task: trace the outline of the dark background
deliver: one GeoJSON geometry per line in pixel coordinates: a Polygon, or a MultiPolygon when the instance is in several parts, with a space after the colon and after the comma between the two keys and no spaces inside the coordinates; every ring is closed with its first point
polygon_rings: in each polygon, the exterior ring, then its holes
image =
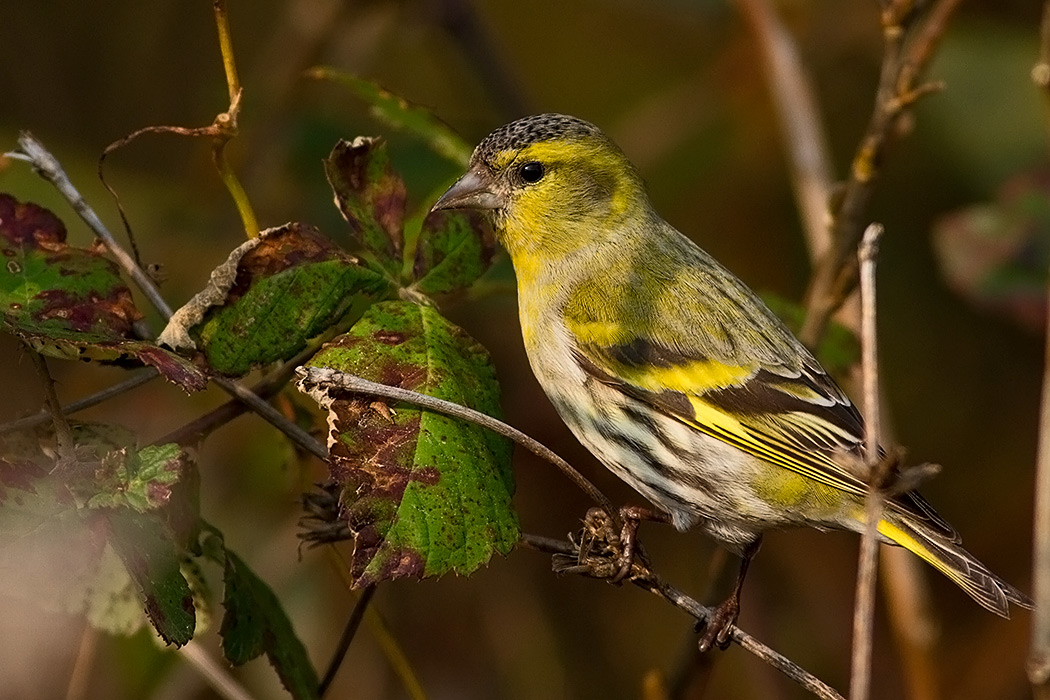
{"type": "MultiPolygon", "coordinates": [[[[415,205],[422,205],[456,170],[409,137],[391,132],[339,86],[302,79],[301,70],[320,62],[370,79],[432,110],[473,143],[504,121],[535,111],[563,111],[596,122],[618,141],[644,174],[658,210],[759,291],[800,300],[810,273],[780,141],[754,41],[733,2],[473,2],[450,0],[340,3],[332,0],[233,2],[231,10],[234,45],[245,89],[241,136],[228,149],[264,227],[300,219],[346,241],[320,162],[340,136],[387,134],[415,205]]],[[[1037,55],[1039,9],[1034,2],[969,2],[953,20],[930,76],[947,80],[947,92],[924,99],[915,113],[914,131],[891,151],[869,215],[887,226],[879,264],[881,359],[895,431],[913,461],[936,461],[946,468],[923,492],[963,534],[968,549],[1021,589],[1030,590],[1032,483],[1041,361],[1041,337],[994,315],[980,312],[949,290],[938,271],[931,242],[931,227],[945,214],[991,198],[1006,179],[1045,161],[1047,112],[1028,75],[1037,55]]],[[[383,585],[375,604],[432,698],[639,698],[643,675],[655,668],[669,673],[693,647],[690,619],[647,593],[588,580],[553,576],[547,556],[520,550],[470,577],[383,585]]],[[[93,173],[105,145],[146,124],[206,125],[227,103],[210,2],[180,0],[0,2],[0,150],[13,149],[17,131],[28,128],[48,145],[109,226],[121,229],[115,208],[93,173]]],[[[353,602],[324,550],[296,552],[297,495],[325,472],[315,460],[298,460],[283,440],[259,420],[245,417],[214,434],[200,449],[204,514],[279,593],[316,665],[323,669],[353,602]]],[[[145,261],[163,265],[165,297],[177,307],[203,285],[210,271],[243,237],[235,209],[215,174],[205,141],[153,135],[109,157],[106,172],[123,199],[145,261]]],[[[742,626],[841,690],[846,690],[857,537],[795,530],[768,536],[745,590],[742,626]]],[[[813,74],[838,173],[843,174],[870,112],[881,50],[877,3],[792,0],[779,5],[813,74]]],[[[926,569],[939,624],[938,678],[950,698],[1027,698],[1024,671],[1029,616],[1021,610],[1007,623],[980,609],[944,578],[926,569]]],[[[640,500],[601,469],[569,436],[535,383],[523,356],[513,294],[509,291],[442,307],[490,350],[500,374],[508,419],[576,463],[618,502],[640,500]]],[[[82,620],[0,597],[0,698],[62,697],[81,638],[82,620]]],[[[210,698],[213,694],[186,664],[141,633],[130,639],[101,639],[88,697],[131,698],[210,698]]],[[[517,504],[525,530],[557,537],[575,529],[589,504],[546,464],[519,453],[517,504]]],[[[195,397],[156,382],[85,416],[125,423],[149,442],[225,400],[216,389],[195,397]]],[[[697,533],[679,534],[654,524],[642,530],[658,571],[687,591],[704,597],[714,545],[697,533]]],[[[736,647],[717,656],[709,698],[794,698],[808,695],[736,647]]],[[[375,629],[366,625],[352,649],[331,697],[407,698],[382,653],[375,629]]],[[[42,396],[30,363],[13,339],[0,338],[0,421],[40,408],[42,396]]],[[[20,163],[0,169],[0,189],[50,207],[68,223],[71,243],[86,247],[91,237],[64,202],[20,163]]],[[[880,607],[876,644],[874,698],[902,696],[901,659],[880,607]]],[[[64,402],[120,380],[117,369],[50,361],[64,402]]],[[[235,672],[258,698],[284,697],[272,672],[261,659],[235,672]]],[[[214,629],[201,638],[213,649],[214,629]]]]}

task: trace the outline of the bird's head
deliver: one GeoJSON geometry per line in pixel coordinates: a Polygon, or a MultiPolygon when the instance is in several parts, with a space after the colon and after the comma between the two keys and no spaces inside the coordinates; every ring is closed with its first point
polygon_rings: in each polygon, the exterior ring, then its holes
{"type": "Polygon", "coordinates": [[[502,126],[485,138],[473,152],[467,172],[434,204],[434,209],[470,208],[486,211],[500,240],[517,264],[522,257],[538,254],[548,259],[567,255],[609,239],[620,227],[620,221],[635,221],[650,208],[641,178],[620,149],[598,127],[574,117],[557,114],[542,114],[521,119],[502,126]]]}

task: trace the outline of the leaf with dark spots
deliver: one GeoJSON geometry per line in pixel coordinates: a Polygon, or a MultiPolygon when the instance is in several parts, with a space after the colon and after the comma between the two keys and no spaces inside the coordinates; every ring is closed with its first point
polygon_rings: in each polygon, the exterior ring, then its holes
{"type": "Polygon", "coordinates": [[[72,248],[65,243],[66,229],[54,214],[33,204],[19,202],[9,195],[0,194],[0,285],[0,326],[21,338],[39,352],[58,358],[106,361],[130,361],[154,365],[164,376],[189,390],[202,389],[207,382],[201,372],[185,361],[151,343],[132,338],[132,325],[142,317],[134,305],[131,293],[121,278],[116,264],[102,256],[100,250],[72,248]]]}
{"type": "MultiPolygon", "coordinates": [[[[513,491],[509,442],[475,425],[403,404],[388,405],[370,398],[342,394],[333,389],[300,383],[300,388],[318,400],[329,412],[330,477],[340,486],[340,514],[356,537],[350,571],[356,588],[391,578],[439,576],[451,570],[467,575],[488,561],[493,552],[507,553],[518,539],[518,523],[510,502],[513,491]]],[[[327,344],[309,363],[460,403],[492,415],[499,415],[498,386],[485,349],[431,308],[400,301],[375,304],[348,333],[327,344]]]]}
{"type": "Polygon", "coordinates": [[[425,218],[417,241],[413,266],[413,289],[431,295],[460,291],[471,285],[489,268],[495,249],[495,239],[485,219],[479,212],[469,211],[433,211],[425,218]]]}
{"type": "Polygon", "coordinates": [[[317,698],[318,678],[304,647],[272,589],[238,556],[226,548],[221,535],[210,527],[203,539],[202,548],[206,555],[224,567],[224,615],[219,632],[225,657],[234,665],[241,665],[265,653],[285,688],[296,700],[313,700],[317,698]]]}
{"type": "Polygon", "coordinates": [[[139,451],[134,451],[127,448],[111,453],[101,460],[95,474],[97,493],[86,501],[89,508],[107,508],[125,506],[140,512],[150,511],[167,505],[172,496],[172,489],[189,467],[189,458],[179,445],[171,443],[158,446],[148,446],[139,451]]]}
{"type": "Polygon", "coordinates": [[[124,509],[111,509],[104,513],[111,543],[123,562],[143,602],[147,618],[166,643],[181,646],[192,640],[196,624],[195,609],[192,590],[179,568],[183,553],[174,543],[172,534],[157,518],[124,509]]]}
{"type": "Polygon", "coordinates": [[[350,227],[354,237],[364,253],[393,279],[400,277],[406,195],[405,186],[399,175],[392,169],[384,140],[379,138],[359,137],[352,142],[340,140],[324,163],[326,175],[335,195],[336,203],[350,227]]]}
{"type": "Polygon", "coordinates": [[[175,313],[157,342],[179,349],[200,349],[212,369],[222,374],[240,376],[257,366],[290,358],[302,350],[310,339],[322,333],[345,316],[357,314],[376,299],[391,295],[395,292],[386,278],[358,264],[356,258],[339,249],[314,228],[294,223],[265,231],[258,237],[240,246],[213,272],[208,286],[175,313]]]}

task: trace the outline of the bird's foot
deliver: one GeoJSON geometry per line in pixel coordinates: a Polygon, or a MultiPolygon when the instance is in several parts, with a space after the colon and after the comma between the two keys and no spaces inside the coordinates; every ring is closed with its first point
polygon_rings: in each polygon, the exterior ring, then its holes
{"type": "Polygon", "coordinates": [[[698,643],[699,652],[704,653],[716,646],[724,651],[730,645],[733,630],[740,611],[739,599],[738,595],[732,595],[716,607],[711,617],[697,624],[697,632],[704,631],[698,643]]]}

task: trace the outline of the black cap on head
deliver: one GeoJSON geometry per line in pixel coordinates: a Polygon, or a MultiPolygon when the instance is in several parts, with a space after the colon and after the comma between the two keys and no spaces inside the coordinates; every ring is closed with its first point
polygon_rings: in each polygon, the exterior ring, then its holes
{"type": "Polygon", "coordinates": [[[594,125],[575,117],[554,113],[546,113],[526,117],[501,126],[486,137],[475,150],[473,159],[488,162],[497,153],[508,150],[516,150],[537,142],[552,140],[569,136],[601,136],[602,132],[594,125]]]}

